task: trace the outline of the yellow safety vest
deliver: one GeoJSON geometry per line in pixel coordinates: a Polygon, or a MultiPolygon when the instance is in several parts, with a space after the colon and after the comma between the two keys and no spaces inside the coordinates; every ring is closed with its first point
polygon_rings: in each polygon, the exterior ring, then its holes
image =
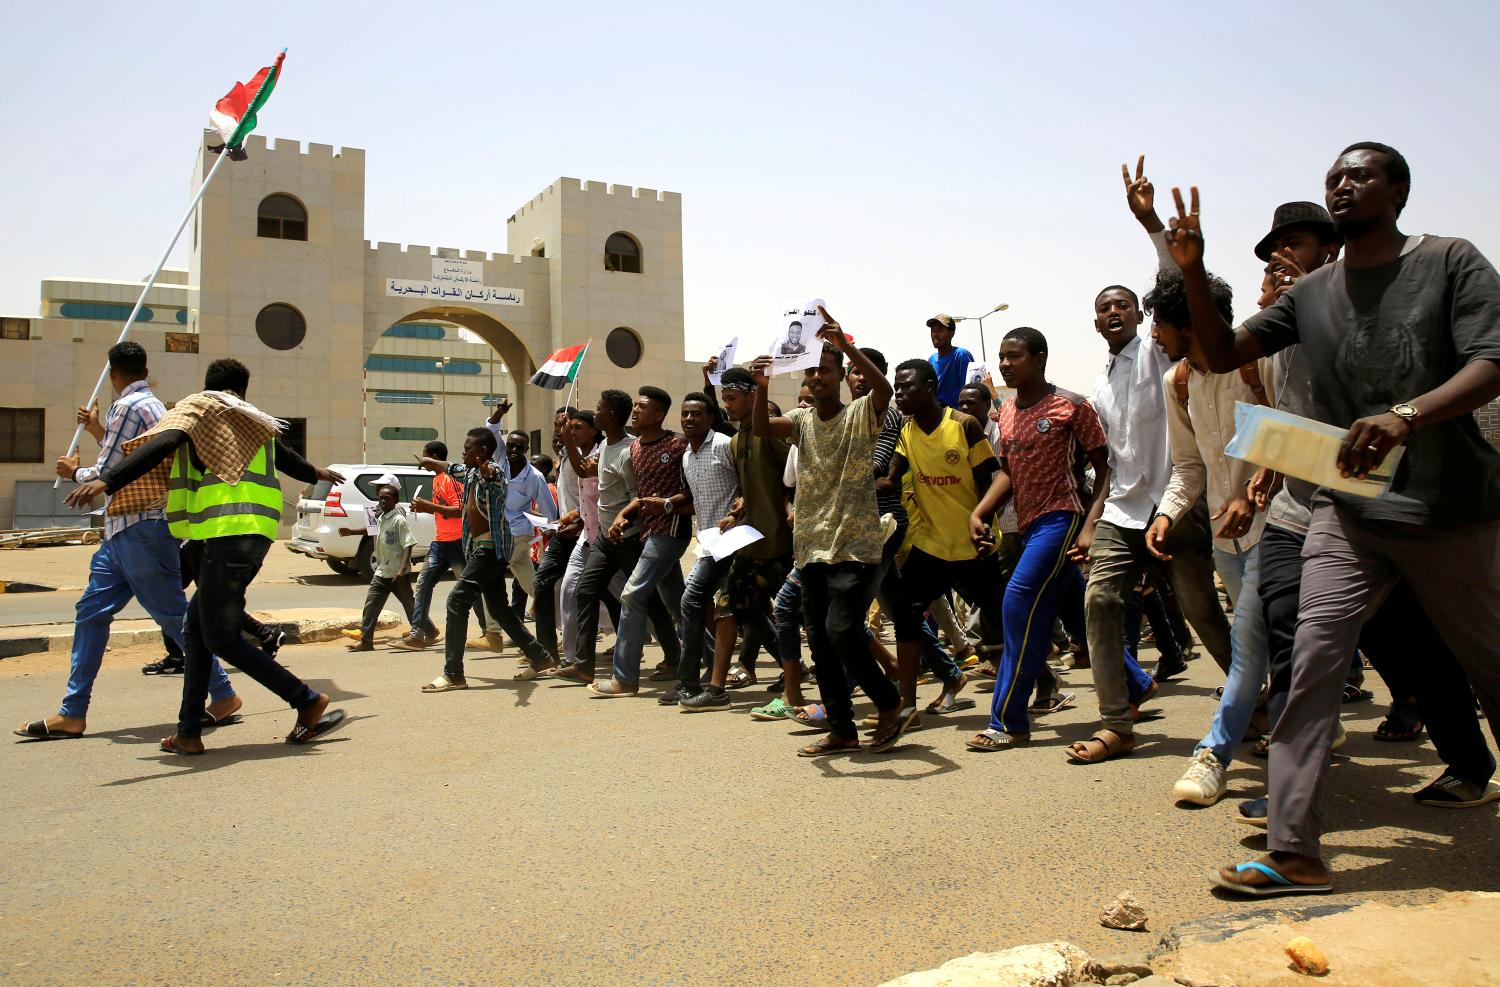
{"type": "Polygon", "coordinates": [[[251,460],[238,484],[229,484],[211,472],[204,473],[193,464],[188,442],[179,447],[173,459],[168,488],[166,511],[170,533],[176,537],[200,541],[223,536],[260,535],[274,540],[282,511],[282,498],[276,471],[274,439],[266,442],[251,460]]]}

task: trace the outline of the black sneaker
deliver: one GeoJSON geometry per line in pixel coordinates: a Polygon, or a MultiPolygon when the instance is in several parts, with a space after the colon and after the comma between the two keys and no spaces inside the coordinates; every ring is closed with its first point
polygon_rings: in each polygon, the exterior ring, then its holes
{"type": "Polygon", "coordinates": [[[679,702],[680,712],[687,713],[710,711],[726,711],[732,709],[732,704],[725,688],[709,685],[704,687],[702,691],[692,696],[684,698],[679,702]]]}
{"type": "Polygon", "coordinates": [[[698,688],[685,684],[679,684],[671,690],[663,693],[658,698],[658,705],[665,707],[676,706],[697,694],[698,688]]]}
{"type": "Polygon", "coordinates": [[[142,672],[147,675],[168,675],[183,674],[185,669],[185,662],[183,658],[166,655],[158,661],[143,666],[142,672]]]}
{"type": "Polygon", "coordinates": [[[268,632],[262,639],[262,649],[268,657],[275,658],[284,644],[285,634],[283,630],[268,627],[268,632]]]}

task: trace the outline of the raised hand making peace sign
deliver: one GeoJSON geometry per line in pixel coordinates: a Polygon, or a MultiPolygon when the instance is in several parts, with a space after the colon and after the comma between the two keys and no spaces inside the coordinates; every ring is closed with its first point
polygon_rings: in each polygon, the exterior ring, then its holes
{"type": "Polygon", "coordinates": [[[1167,235],[1168,246],[1173,259],[1180,268],[1201,264],[1204,253],[1204,244],[1199,221],[1200,200],[1197,186],[1190,188],[1191,208],[1185,208],[1181,190],[1174,186],[1173,194],[1177,215],[1170,220],[1170,229],[1167,235]]]}
{"type": "Polygon", "coordinates": [[[1122,176],[1126,189],[1128,206],[1135,217],[1143,222],[1155,216],[1154,197],[1154,187],[1144,173],[1144,155],[1139,155],[1133,181],[1127,165],[1122,163],[1122,176]]]}

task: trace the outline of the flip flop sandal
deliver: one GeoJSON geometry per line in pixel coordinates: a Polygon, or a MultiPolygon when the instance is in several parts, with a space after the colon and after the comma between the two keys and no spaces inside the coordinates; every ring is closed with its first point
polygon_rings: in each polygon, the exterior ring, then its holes
{"type": "Polygon", "coordinates": [[[1397,703],[1392,706],[1390,711],[1375,731],[1374,740],[1384,742],[1405,742],[1415,740],[1423,732],[1423,725],[1420,713],[1415,703],[1397,703]]]}
{"type": "Polygon", "coordinates": [[[991,728],[983,731],[965,743],[968,750],[979,752],[992,752],[1028,744],[1031,739],[1029,735],[1023,736],[1013,735],[991,728]]]}
{"type": "Polygon", "coordinates": [[[1374,692],[1351,684],[1347,684],[1343,687],[1342,700],[1343,704],[1350,704],[1371,701],[1374,697],[1374,692]]]}
{"type": "Polygon", "coordinates": [[[617,682],[612,679],[602,685],[591,682],[588,688],[592,698],[606,699],[634,697],[639,694],[638,690],[627,690],[620,688],[617,682]]]}
{"type": "Polygon", "coordinates": [[[580,669],[574,665],[552,671],[551,678],[561,683],[589,686],[595,681],[593,674],[580,669]]]}
{"type": "Polygon", "coordinates": [[[1268,866],[1257,861],[1251,861],[1234,866],[1236,874],[1251,871],[1264,875],[1271,883],[1260,885],[1250,885],[1228,879],[1217,871],[1211,872],[1210,879],[1217,886],[1232,893],[1254,898],[1293,895],[1327,893],[1333,891],[1330,883],[1304,884],[1292,882],[1268,866]]]}
{"type": "Polygon", "coordinates": [[[1028,706],[1028,713],[1035,715],[1044,715],[1061,711],[1072,707],[1075,703],[1076,695],[1072,693],[1053,693],[1045,701],[1028,706]]]}
{"type": "Polygon", "coordinates": [[[925,712],[935,715],[945,715],[976,708],[977,703],[974,699],[967,697],[957,697],[950,693],[945,693],[926,707],[925,712]]]}
{"type": "Polygon", "coordinates": [[[1465,808],[1482,806],[1500,798],[1500,786],[1493,781],[1480,785],[1467,781],[1449,773],[1445,774],[1436,781],[1413,794],[1413,799],[1421,804],[1446,808],[1465,808]]]}
{"type": "Polygon", "coordinates": [[[175,737],[169,737],[163,739],[159,744],[159,748],[162,752],[187,756],[200,756],[206,752],[202,750],[198,751],[192,751],[180,748],[175,745],[175,737]]]}
{"type": "Polygon", "coordinates": [[[807,729],[821,730],[825,731],[829,729],[826,707],[819,702],[794,710],[789,719],[797,725],[807,729]],[[808,712],[815,709],[815,713],[808,712]]]}
{"type": "Polygon", "coordinates": [[[183,674],[185,669],[185,660],[165,656],[158,661],[142,666],[142,673],[149,676],[183,674]]]}
{"type": "Polygon", "coordinates": [[[215,727],[233,725],[242,722],[242,716],[237,712],[228,714],[221,718],[215,718],[212,713],[205,710],[202,718],[200,722],[203,729],[210,729],[215,727]]]}
{"type": "Polygon", "coordinates": [[[725,689],[739,689],[758,684],[758,679],[755,674],[741,667],[737,667],[728,673],[725,685],[725,689]]]}
{"type": "Polygon", "coordinates": [[[1087,740],[1070,744],[1066,751],[1067,758],[1074,763],[1088,764],[1101,762],[1131,753],[1136,748],[1136,741],[1133,734],[1122,735],[1113,730],[1101,729],[1087,740]],[[1103,749],[1096,751],[1091,748],[1089,744],[1097,744],[1103,749]]]}
{"type": "Polygon", "coordinates": [[[45,719],[31,722],[20,728],[13,730],[14,735],[37,741],[50,741],[70,739],[81,739],[84,735],[83,731],[52,730],[47,727],[45,719]]]}
{"type": "Polygon", "coordinates": [[[341,710],[332,710],[324,713],[315,726],[310,728],[298,723],[287,737],[286,742],[293,745],[301,745],[306,744],[327,734],[345,721],[347,715],[341,710]]]}
{"type": "Polygon", "coordinates": [[[851,746],[845,741],[829,736],[798,750],[796,756],[808,758],[847,753],[858,753],[862,748],[857,739],[851,746]]]}
{"type": "Polygon", "coordinates": [[[420,691],[426,694],[432,694],[469,689],[466,681],[455,682],[444,676],[440,676],[431,682],[422,686],[420,691]]]}
{"type": "Polygon", "coordinates": [[[904,734],[918,727],[919,723],[919,712],[917,706],[907,706],[899,710],[895,724],[883,735],[877,734],[871,741],[867,749],[875,753],[881,753],[889,751],[897,745],[904,734]]]}

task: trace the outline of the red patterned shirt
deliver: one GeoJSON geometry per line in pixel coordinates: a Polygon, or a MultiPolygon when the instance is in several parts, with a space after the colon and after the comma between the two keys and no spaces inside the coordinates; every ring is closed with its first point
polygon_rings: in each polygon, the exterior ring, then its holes
{"type": "MultiPolygon", "coordinates": [[[[687,490],[682,467],[683,453],[689,447],[686,438],[671,431],[649,444],[638,438],[631,443],[630,450],[632,468],[637,486],[637,496],[643,499],[670,497],[687,490]]],[[[657,535],[686,538],[691,536],[691,516],[678,514],[645,518],[642,514],[641,538],[657,535]]]]}
{"type": "Polygon", "coordinates": [[[1094,408],[1080,395],[1056,387],[1054,393],[1024,409],[1018,408],[1015,400],[1006,401],[1000,410],[1000,457],[1013,485],[1013,498],[1019,530],[1024,533],[1037,518],[1050,512],[1063,511],[1083,513],[1087,510],[1081,495],[1081,454],[1106,447],[1107,441],[1094,408]]]}

